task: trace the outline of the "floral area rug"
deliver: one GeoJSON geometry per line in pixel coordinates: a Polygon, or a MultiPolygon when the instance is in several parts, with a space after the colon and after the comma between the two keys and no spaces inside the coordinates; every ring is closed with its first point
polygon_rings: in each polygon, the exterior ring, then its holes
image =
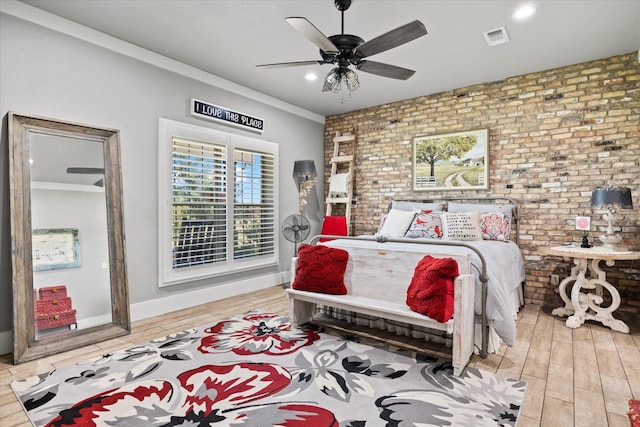
{"type": "Polygon", "coordinates": [[[12,383],[13,390],[35,426],[243,426],[279,426],[296,427],[335,426],[358,427],[382,426],[515,426],[527,383],[502,377],[468,367],[461,378],[453,377],[450,362],[406,350],[388,347],[380,342],[349,339],[326,333],[312,327],[293,327],[287,317],[259,311],[253,311],[213,324],[177,333],[81,363],[12,383]]]}

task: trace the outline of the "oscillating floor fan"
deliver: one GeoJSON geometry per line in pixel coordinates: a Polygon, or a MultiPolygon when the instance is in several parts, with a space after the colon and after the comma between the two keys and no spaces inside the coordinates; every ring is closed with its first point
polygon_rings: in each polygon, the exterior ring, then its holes
{"type": "Polygon", "coordinates": [[[306,239],[310,233],[310,223],[302,214],[292,214],[285,218],[282,224],[282,233],[286,240],[294,243],[294,256],[297,256],[297,248],[298,244],[306,239]]]}

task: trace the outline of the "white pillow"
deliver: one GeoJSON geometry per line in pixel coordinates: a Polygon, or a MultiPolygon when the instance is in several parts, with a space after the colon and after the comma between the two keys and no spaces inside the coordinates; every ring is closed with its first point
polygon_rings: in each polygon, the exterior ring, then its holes
{"type": "Polygon", "coordinates": [[[455,213],[445,213],[441,214],[443,233],[443,239],[458,240],[482,240],[482,233],[480,223],[480,213],[476,211],[475,212],[455,213]]]}
{"type": "Polygon", "coordinates": [[[386,219],[380,230],[379,234],[384,237],[394,238],[397,237],[403,237],[410,226],[417,212],[415,211],[404,211],[396,209],[391,209],[387,215],[386,219]]]}

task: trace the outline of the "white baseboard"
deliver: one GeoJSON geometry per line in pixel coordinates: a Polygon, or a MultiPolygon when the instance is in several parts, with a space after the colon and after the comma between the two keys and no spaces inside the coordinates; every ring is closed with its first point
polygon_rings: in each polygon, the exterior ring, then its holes
{"type": "MultiPolygon", "coordinates": [[[[144,319],[218,300],[263,289],[285,283],[289,280],[289,271],[283,272],[247,279],[226,284],[168,296],[148,301],[131,304],[131,320],[135,321],[144,319]]],[[[13,337],[12,330],[0,331],[0,355],[13,352],[13,337]]]]}
{"type": "Polygon", "coordinates": [[[288,271],[247,279],[226,284],[174,295],[134,304],[131,307],[131,320],[136,321],[152,317],[214,301],[267,288],[273,286],[285,283],[288,276],[288,271]]]}

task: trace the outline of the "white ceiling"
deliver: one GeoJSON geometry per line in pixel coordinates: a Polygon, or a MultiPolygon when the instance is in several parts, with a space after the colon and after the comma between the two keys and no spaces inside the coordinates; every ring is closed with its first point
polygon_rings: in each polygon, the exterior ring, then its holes
{"type": "Polygon", "coordinates": [[[373,56],[369,59],[416,70],[415,75],[405,82],[359,72],[360,89],[352,94],[322,92],[322,79],[331,69],[331,65],[260,69],[254,66],[259,64],[320,59],[318,49],[289,25],[284,18],[292,16],[304,16],[327,36],[340,33],[341,17],[332,0],[83,0],[23,0],[23,2],[171,58],[323,116],[345,112],[537,71],[637,51],[640,47],[640,0],[567,1],[563,0],[499,1],[355,0],[345,14],[345,33],[355,34],[367,40],[417,19],[423,22],[429,34],[402,46],[373,56]],[[505,26],[511,39],[510,43],[489,47],[485,41],[483,32],[505,26]],[[536,6],[536,13],[525,21],[516,21],[511,15],[522,3],[536,6]],[[315,71],[320,78],[312,83],[303,78],[308,71],[315,71]]]}

